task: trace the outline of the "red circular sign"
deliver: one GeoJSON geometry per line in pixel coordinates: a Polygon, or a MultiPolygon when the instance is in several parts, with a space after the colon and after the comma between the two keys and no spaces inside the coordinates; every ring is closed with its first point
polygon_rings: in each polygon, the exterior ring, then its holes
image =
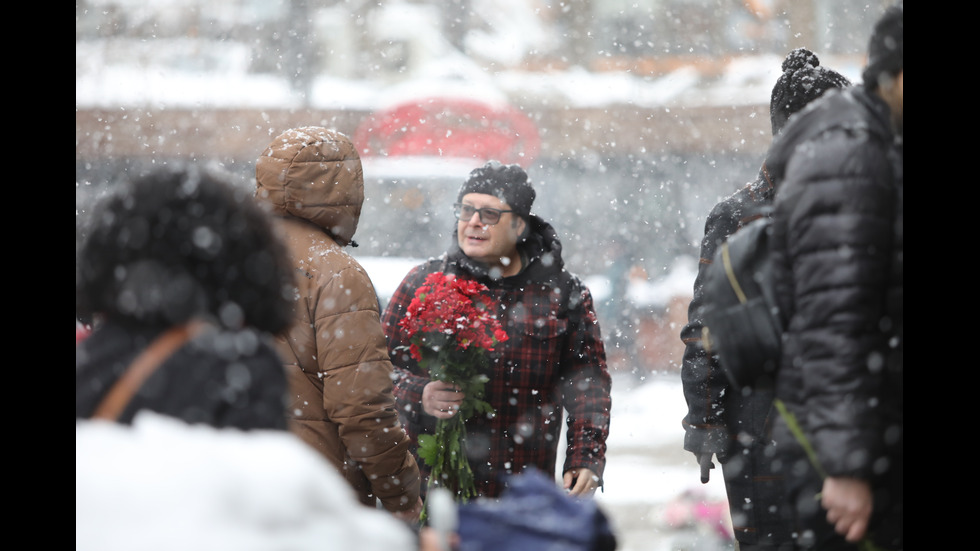
{"type": "Polygon", "coordinates": [[[475,158],[481,160],[497,160],[505,164],[516,163],[527,167],[539,153],[540,139],[536,125],[522,112],[508,105],[492,105],[478,100],[434,97],[402,103],[371,115],[360,124],[355,133],[354,140],[362,156],[433,156],[475,158]]]}

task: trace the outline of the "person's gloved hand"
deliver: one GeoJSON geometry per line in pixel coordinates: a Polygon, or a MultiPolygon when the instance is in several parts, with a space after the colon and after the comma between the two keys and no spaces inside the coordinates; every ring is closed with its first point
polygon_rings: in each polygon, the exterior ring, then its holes
{"type": "Polygon", "coordinates": [[[709,471],[715,467],[712,461],[712,453],[702,453],[696,454],[700,470],[700,476],[702,484],[708,484],[710,475],[709,471]]]}

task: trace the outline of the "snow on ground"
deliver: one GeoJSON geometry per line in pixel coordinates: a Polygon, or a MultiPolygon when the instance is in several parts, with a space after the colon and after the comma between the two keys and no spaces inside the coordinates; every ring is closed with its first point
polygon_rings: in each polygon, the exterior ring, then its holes
{"type": "MultiPolygon", "coordinates": [[[[699,472],[693,455],[683,450],[684,433],[681,422],[687,410],[679,375],[660,375],[647,382],[636,384],[626,378],[614,380],[613,406],[610,433],[607,443],[610,458],[605,477],[607,488],[599,497],[602,501],[615,502],[645,501],[659,503],[668,501],[699,483],[699,472]]],[[[724,487],[709,483],[704,488],[710,496],[724,498],[724,487]]],[[[720,469],[716,469],[718,476],[714,478],[721,482],[720,469]]]]}

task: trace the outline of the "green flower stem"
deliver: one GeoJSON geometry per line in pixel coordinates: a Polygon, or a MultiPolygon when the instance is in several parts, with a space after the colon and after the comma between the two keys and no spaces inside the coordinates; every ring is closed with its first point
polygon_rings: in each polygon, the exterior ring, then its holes
{"type": "Polygon", "coordinates": [[[785,421],[789,429],[797,441],[801,446],[807,455],[811,464],[818,473],[822,481],[827,476],[818,459],[816,454],[809,441],[806,437],[793,414],[789,411],[781,400],[775,399],[774,404],[778,411],[785,421]]]}
{"type": "MultiPolygon", "coordinates": [[[[827,477],[826,473],[821,465],[813,448],[793,414],[789,411],[781,400],[775,399],[774,404],[781,417],[783,418],[794,437],[801,446],[806,454],[811,464],[820,476],[821,480],[825,480],[827,477]]],[[[859,549],[865,551],[883,551],[871,541],[864,537],[858,544],[859,549]]],[[[814,499],[819,499],[821,495],[817,494],[814,499]]]]}
{"type": "Polygon", "coordinates": [[[475,478],[466,456],[466,432],[465,419],[459,413],[448,419],[437,420],[435,435],[420,434],[418,453],[432,469],[427,484],[427,494],[421,517],[423,524],[427,519],[428,498],[433,488],[441,487],[449,490],[456,501],[464,503],[476,496],[475,478]]]}
{"type": "MultiPolygon", "coordinates": [[[[443,488],[448,489],[456,502],[464,502],[476,496],[474,475],[466,455],[466,421],[478,413],[493,415],[495,410],[483,398],[489,364],[487,352],[508,338],[493,314],[499,307],[492,297],[479,295],[490,290],[475,281],[439,272],[428,275],[398,326],[406,330],[411,344],[405,347],[431,379],[454,385],[464,397],[458,411],[447,420],[437,420],[435,433],[418,435],[417,455],[431,470],[427,484],[428,489],[443,488]]],[[[425,523],[427,504],[423,503],[422,519],[425,523]]]]}

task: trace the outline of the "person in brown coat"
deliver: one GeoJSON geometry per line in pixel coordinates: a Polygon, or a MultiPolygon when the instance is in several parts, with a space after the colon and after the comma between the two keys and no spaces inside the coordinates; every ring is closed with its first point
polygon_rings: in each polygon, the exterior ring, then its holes
{"type": "Polygon", "coordinates": [[[392,368],[380,319],[378,298],[367,272],[343,247],[352,245],[364,198],[363,172],[359,156],[349,137],[323,127],[301,127],[285,131],[271,142],[256,162],[256,200],[270,209],[293,259],[296,274],[295,321],[277,345],[285,363],[290,386],[290,428],[337,467],[365,505],[376,506],[378,499],[385,509],[410,522],[417,521],[422,507],[419,468],[409,449],[410,441],[399,421],[392,392],[392,368]]]}

